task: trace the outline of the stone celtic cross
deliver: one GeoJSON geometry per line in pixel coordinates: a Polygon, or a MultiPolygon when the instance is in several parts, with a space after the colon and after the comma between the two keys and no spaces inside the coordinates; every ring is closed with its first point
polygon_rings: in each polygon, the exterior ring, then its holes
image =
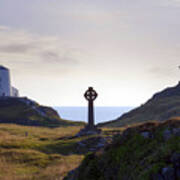
{"type": "Polygon", "coordinates": [[[88,102],[88,126],[89,128],[93,128],[94,126],[94,112],[93,101],[97,98],[98,94],[96,92],[93,88],[94,87],[89,87],[87,91],[85,92],[84,96],[88,102]]]}

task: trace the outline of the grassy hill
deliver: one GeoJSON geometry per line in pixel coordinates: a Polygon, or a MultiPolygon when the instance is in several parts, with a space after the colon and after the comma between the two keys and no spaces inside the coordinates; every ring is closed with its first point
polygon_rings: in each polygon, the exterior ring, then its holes
{"type": "Polygon", "coordinates": [[[87,155],[83,161],[78,169],[70,176],[66,177],[66,180],[133,180],[180,180],[180,118],[174,119],[161,123],[156,122],[146,123],[126,129],[119,134],[115,136],[113,142],[102,150],[87,155]]]}
{"type": "Polygon", "coordinates": [[[78,167],[82,161],[85,155],[91,151],[94,151],[96,146],[99,145],[100,140],[105,137],[112,137],[112,131],[107,130],[101,135],[95,135],[80,137],[75,136],[83,126],[68,126],[64,127],[52,128],[31,126],[26,126],[10,124],[0,124],[0,180],[62,180],[66,176],[68,172],[78,167]]]}
{"type": "Polygon", "coordinates": [[[111,121],[104,123],[100,123],[99,126],[101,127],[105,126],[109,127],[113,127],[124,126],[143,122],[152,121],[164,121],[170,119],[168,118],[176,117],[180,116],[180,82],[177,86],[163,90],[163,91],[156,94],[148,101],[144,104],[137,108],[123,115],[117,119],[113,121],[111,121]]]}
{"type": "Polygon", "coordinates": [[[0,123],[12,123],[24,125],[37,126],[42,126],[53,127],[73,125],[82,125],[85,124],[81,122],[77,122],[69,121],[61,119],[56,111],[50,107],[42,106],[37,103],[36,102],[26,98],[3,97],[1,98],[0,99],[0,123]]]}

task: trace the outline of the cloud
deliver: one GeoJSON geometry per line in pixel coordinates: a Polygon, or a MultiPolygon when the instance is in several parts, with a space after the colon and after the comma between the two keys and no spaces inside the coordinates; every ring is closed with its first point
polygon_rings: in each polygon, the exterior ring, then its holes
{"type": "Polygon", "coordinates": [[[27,44],[23,43],[19,44],[19,42],[12,44],[8,44],[11,42],[8,42],[7,45],[5,45],[1,44],[0,47],[0,52],[11,53],[18,53],[22,54],[23,53],[28,53],[26,52],[31,51],[37,47],[33,44],[27,44]]]}
{"type": "Polygon", "coordinates": [[[17,67],[19,64],[22,68],[27,69],[27,66],[31,66],[35,72],[35,68],[32,67],[37,67],[42,68],[42,64],[46,71],[50,70],[54,68],[61,68],[62,72],[67,72],[68,68],[70,72],[70,70],[75,66],[79,64],[78,57],[76,50],[73,46],[67,45],[58,37],[54,36],[43,36],[22,31],[13,29],[7,31],[8,27],[3,27],[4,31],[0,32],[0,55],[1,63],[7,65],[17,67]],[[62,71],[64,67],[67,71],[62,71]]]}
{"type": "Polygon", "coordinates": [[[57,63],[55,64],[60,63],[64,63],[68,65],[76,65],[78,62],[76,59],[67,55],[61,55],[58,53],[54,51],[55,52],[51,51],[47,50],[48,51],[43,51],[41,54],[41,56],[43,60],[43,62],[50,63],[57,63]]]}
{"type": "Polygon", "coordinates": [[[164,6],[169,7],[178,7],[179,9],[180,5],[180,0],[162,0],[161,4],[164,6]]]}
{"type": "Polygon", "coordinates": [[[9,28],[5,26],[0,26],[0,31],[4,31],[9,30],[9,28]]]}
{"type": "Polygon", "coordinates": [[[176,3],[180,3],[180,0],[168,0],[169,2],[176,3]]]}

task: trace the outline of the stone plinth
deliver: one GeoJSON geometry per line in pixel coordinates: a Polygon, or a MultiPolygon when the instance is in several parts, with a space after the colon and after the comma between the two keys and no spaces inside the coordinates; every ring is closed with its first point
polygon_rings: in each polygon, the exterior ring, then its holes
{"type": "Polygon", "coordinates": [[[101,129],[99,129],[94,126],[92,127],[93,126],[89,127],[88,125],[86,126],[84,127],[86,128],[81,129],[79,133],[76,134],[77,137],[82,136],[93,135],[100,134],[101,133],[101,129]]]}

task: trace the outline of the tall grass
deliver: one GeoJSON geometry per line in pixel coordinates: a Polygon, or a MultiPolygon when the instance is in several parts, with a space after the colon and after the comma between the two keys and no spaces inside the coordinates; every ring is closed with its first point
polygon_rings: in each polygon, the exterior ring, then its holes
{"type": "Polygon", "coordinates": [[[65,153],[63,151],[69,150],[63,146],[65,143],[70,145],[77,141],[77,139],[68,140],[73,136],[83,127],[66,127],[58,128],[50,129],[52,128],[34,127],[21,126],[10,124],[0,124],[0,180],[42,180],[62,180],[65,175],[71,170],[77,167],[83,159],[83,155],[80,155],[73,153],[73,148],[68,155],[62,155],[65,153]]]}

